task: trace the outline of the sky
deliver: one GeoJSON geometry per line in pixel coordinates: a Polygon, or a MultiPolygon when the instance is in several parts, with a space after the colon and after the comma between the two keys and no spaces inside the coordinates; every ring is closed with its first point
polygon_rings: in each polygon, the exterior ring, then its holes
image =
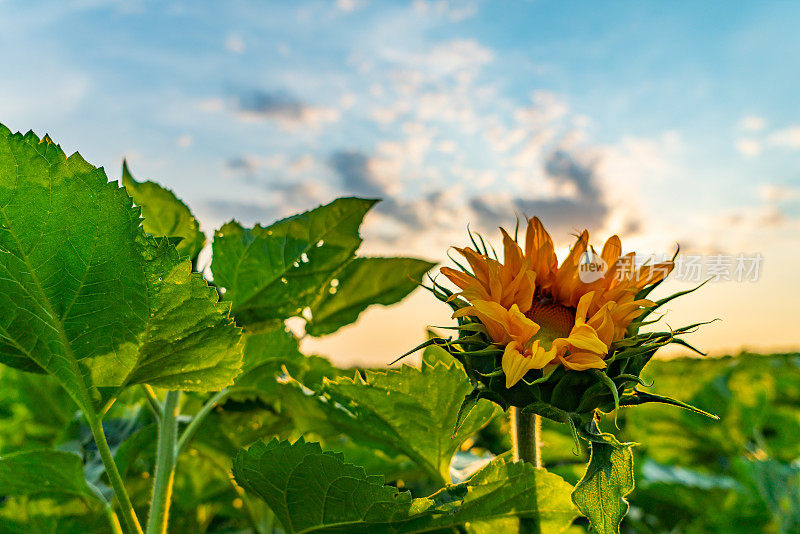
{"type": "MultiPolygon", "coordinates": [[[[679,242],[687,265],[702,265],[701,277],[720,275],[701,290],[671,305],[664,320],[672,326],[719,318],[688,339],[713,355],[746,349],[768,351],[800,348],[800,100],[800,71],[795,67],[800,47],[800,5],[787,2],[599,2],[428,0],[403,1],[347,0],[279,2],[0,1],[0,122],[14,130],[48,133],[70,153],[76,150],[117,180],[124,156],[136,178],[157,180],[186,200],[208,234],[232,217],[246,224],[272,221],[348,195],[383,198],[364,224],[362,254],[418,256],[445,263],[449,246],[466,244],[466,226],[496,238],[498,226],[513,227],[517,216],[540,216],[564,255],[576,231],[588,228],[595,244],[618,232],[625,248],[646,255],[671,254],[679,242]]],[[[425,326],[450,324],[448,308],[420,290],[397,307],[369,309],[356,324],[322,340],[304,340],[305,349],[326,353],[342,364],[381,365],[424,338],[425,326]]],[[[696,272],[688,268],[660,290],[662,295],[693,286],[696,272]]]]}

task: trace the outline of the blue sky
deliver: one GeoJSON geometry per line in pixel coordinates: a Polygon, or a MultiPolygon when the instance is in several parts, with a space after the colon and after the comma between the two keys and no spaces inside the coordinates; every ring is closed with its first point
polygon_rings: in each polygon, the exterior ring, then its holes
{"type": "MultiPolygon", "coordinates": [[[[799,5],[786,2],[532,2],[427,1],[383,2],[360,0],[277,2],[22,2],[0,0],[0,121],[14,130],[46,131],[69,151],[77,150],[117,179],[122,157],[127,157],[135,177],[159,180],[185,198],[208,232],[233,216],[247,223],[267,222],[349,193],[385,198],[365,225],[365,250],[375,253],[417,254],[441,260],[448,244],[463,242],[466,222],[485,231],[513,223],[515,214],[540,215],[561,244],[567,244],[571,230],[586,227],[603,237],[618,231],[626,244],[648,253],[670,251],[676,241],[697,254],[759,252],[765,255],[764,277],[755,284],[719,283],[705,297],[673,310],[676,323],[712,316],[724,319],[697,338],[713,351],[798,346],[800,340],[786,317],[800,313],[794,267],[800,260],[800,138],[799,5]]],[[[396,351],[398,344],[385,341],[392,321],[402,320],[408,335],[418,335],[426,322],[442,324],[442,310],[416,296],[396,310],[369,312],[360,324],[321,346],[336,351],[359,345],[354,362],[396,351]]]]}

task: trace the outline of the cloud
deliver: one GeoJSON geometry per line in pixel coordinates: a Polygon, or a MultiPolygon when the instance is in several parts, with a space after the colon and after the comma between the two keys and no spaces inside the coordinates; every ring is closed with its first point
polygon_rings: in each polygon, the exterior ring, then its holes
{"type": "Polygon", "coordinates": [[[234,219],[239,221],[246,226],[258,222],[267,222],[276,219],[278,215],[273,208],[267,205],[253,202],[230,200],[215,198],[205,202],[203,207],[209,212],[212,217],[221,221],[234,219]]]}
{"type": "Polygon", "coordinates": [[[764,184],[759,187],[759,195],[765,202],[775,202],[796,201],[800,200],[800,187],[783,186],[771,184],[764,184]]]}
{"type": "Polygon", "coordinates": [[[739,130],[747,132],[759,132],[765,129],[767,124],[766,119],[760,116],[753,115],[749,115],[742,118],[739,123],[738,128],[739,130]]]}
{"type": "Polygon", "coordinates": [[[502,197],[472,197],[469,205],[475,218],[484,229],[490,229],[499,226],[507,226],[517,215],[524,221],[525,217],[538,216],[548,228],[551,233],[557,235],[578,231],[588,228],[596,229],[602,227],[610,209],[601,202],[597,202],[590,199],[559,198],[551,199],[519,198],[506,198],[502,197]]]}
{"type": "Polygon", "coordinates": [[[328,159],[328,165],[340,179],[343,189],[349,193],[371,197],[384,197],[394,192],[392,181],[386,179],[386,173],[376,172],[376,167],[379,163],[362,152],[341,150],[333,152],[328,159]]]}
{"type": "Polygon", "coordinates": [[[352,12],[363,7],[367,3],[357,0],[336,0],[335,5],[337,9],[343,12],[352,12]]]}
{"type": "Polygon", "coordinates": [[[481,67],[491,62],[494,58],[494,52],[473,39],[456,39],[436,45],[417,57],[418,65],[431,70],[453,74],[481,67]]]}
{"type": "Polygon", "coordinates": [[[286,161],[286,156],[282,154],[276,154],[269,156],[247,155],[239,155],[231,157],[227,160],[225,165],[228,170],[236,173],[240,173],[245,176],[251,176],[256,174],[265,169],[276,169],[282,167],[286,161]]]}
{"type": "Polygon", "coordinates": [[[737,139],[735,143],[735,148],[742,156],[750,158],[760,155],[762,151],[762,146],[761,142],[755,139],[747,138],[737,139]]]}
{"type": "Polygon", "coordinates": [[[287,128],[310,127],[315,127],[325,123],[337,122],[339,118],[339,112],[332,108],[311,106],[284,92],[273,92],[257,90],[237,95],[235,104],[237,116],[241,119],[247,121],[258,121],[269,120],[274,121],[287,128]]]}
{"type": "Polygon", "coordinates": [[[432,15],[446,18],[453,22],[459,22],[467,19],[475,15],[478,10],[478,5],[474,2],[442,0],[414,0],[412,7],[414,12],[420,15],[432,15]]]}
{"type": "Polygon", "coordinates": [[[240,35],[236,34],[232,34],[227,37],[225,44],[225,49],[233,53],[239,54],[243,53],[246,49],[245,43],[243,39],[240,35]]]}
{"type": "Polygon", "coordinates": [[[561,183],[573,186],[579,199],[588,199],[599,196],[599,191],[596,179],[597,160],[593,159],[589,161],[579,161],[575,155],[561,149],[557,149],[548,156],[545,162],[545,171],[549,177],[561,183]]]}
{"type": "Polygon", "coordinates": [[[794,125],[774,132],[767,137],[767,143],[772,146],[790,149],[800,149],[800,126],[794,125]]]}

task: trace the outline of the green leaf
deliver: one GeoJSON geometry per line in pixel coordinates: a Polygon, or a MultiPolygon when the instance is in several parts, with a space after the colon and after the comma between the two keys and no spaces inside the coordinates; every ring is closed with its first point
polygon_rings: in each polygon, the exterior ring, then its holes
{"type": "Polygon", "coordinates": [[[315,431],[315,426],[330,426],[357,442],[378,447],[388,451],[405,454],[432,477],[442,483],[449,481],[449,468],[452,457],[463,441],[485,425],[497,414],[497,408],[488,400],[481,400],[462,418],[458,431],[454,433],[462,401],[472,388],[464,372],[453,363],[449,366],[441,363],[433,366],[423,362],[419,369],[408,366],[388,370],[366,371],[366,381],[357,373],[354,378],[341,377],[335,380],[325,380],[320,395],[303,395],[300,402],[313,404],[321,414],[304,430],[315,431]]]}
{"type": "Polygon", "coordinates": [[[152,181],[138,182],[134,179],[129,170],[126,161],[123,161],[122,178],[122,183],[137,206],[141,208],[142,215],[144,219],[143,226],[147,233],[159,237],[181,238],[176,247],[179,252],[191,258],[195,259],[205,244],[205,235],[200,231],[198,223],[187,206],[171,191],[152,181]]]}
{"type": "Polygon", "coordinates": [[[83,464],[80,456],[73,453],[50,450],[37,450],[10,454],[0,458],[0,497],[15,496],[27,496],[58,493],[93,499],[100,499],[99,494],[88,485],[84,477],[83,464]]]}
{"type": "Polygon", "coordinates": [[[568,497],[572,488],[558,476],[524,463],[516,463],[498,457],[464,483],[448,486],[428,497],[412,499],[410,494],[384,484],[382,476],[368,476],[363,468],[345,463],[342,454],[322,450],[317,443],[306,443],[302,439],[293,444],[283,441],[260,442],[238,453],[233,462],[233,473],[238,483],[265,500],[288,532],[397,533],[437,532],[475,521],[483,521],[512,516],[524,517],[543,533],[562,532],[578,513],[568,497]]]}
{"type": "Polygon", "coordinates": [[[434,503],[430,514],[411,520],[400,528],[399,532],[423,532],[511,516],[522,518],[522,523],[513,532],[561,533],[570,525],[578,513],[570,498],[572,487],[559,476],[525,462],[514,462],[504,457],[498,457],[478,471],[467,481],[457,485],[448,486],[427,498],[434,503]]]}
{"type": "Polygon", "coordinates": [[[235,379],[235,387],[240,389],[262,387],[274,381],[275,376],[281,372],[282,367],[286,366],[290,373],[296,374],[299,366],[305,357],[298,348],[298,340],[291,331],[281,325],[275,328],[258,331],[246,331],[242,373],[235,379]]]}
{"type": "Polygon", "coordinates": [[[324,452],[317,443],[306,443],[301,439],[294,444],[274,439],[268,443],[258,442],[245,451],[241,450],[233,460],[233,472],[237,482],[246,489],[255,493],[265,500],[287,531],[293,533],[321,531],[358,532],[369,532],[375,525],[401,519],[413,514],[411,494],[383,484],[383,477],[379,475],[368,476],[362,468],[344,463],[342,453],[324,452]]]}
{"type": "Polygon", "coordinates": [[[634,489],[633,469],[633,456],[631,447],[617,447],[597,441],[590,442],[591,450],[590,461],[585,474],[575,487],[572,498],[582,513],[588,517],[593,528],[599,534],[618,534],[621,521],[627,513],[629,505],[624,497],[634,489]]]}
{"type": "Polygon", "coordinates": [[[245,323],[283,319],[300,314],[304,308],[312,304],[334,275],[343,265],[352,259],[361,242],[358,230],[364,216],[377,201],[357,198],[340,198],[329,204],[279,221],[266,228],[257,225],[251,229],[245,229],[235,221],[227,223],[215,233],[211,268],[217,285],[224,289],[224,298],[232,303],[232,312],[245,323]]]}
{"type": "Polygon", "coordinates": [[[424,274],[436,264],[419,259],[387,257],[359,257],[347,264],[341,271],[337,272],[328,291],[323,291],[320,297],[310,306],[312,319],[306,323],[306,332],[314,337],[331,334],[343,326],[355,322],[361,312],[371,305],[376,304],[389,305],[400,301],[415,289],[424,274]]]}
{"type": "Polygon", "coordinates": [[[109,182],[103,171],[90,165],[76,153],[69,157],[47,137],[41,140],[32,133],[21,136],[0,125],[0,362],[15,365],[29,361],[56,378],[91,421],[103,401],[98,388],[110,388],[106,393],[114,396],[125,386],[141,382],[173,389],[215,390],[231,383],[241,364],[240,332],[228,315],[228,305],[219,302],[216,293],[166,239],[145,236],[138,213],[126,191],[109,182]]]}

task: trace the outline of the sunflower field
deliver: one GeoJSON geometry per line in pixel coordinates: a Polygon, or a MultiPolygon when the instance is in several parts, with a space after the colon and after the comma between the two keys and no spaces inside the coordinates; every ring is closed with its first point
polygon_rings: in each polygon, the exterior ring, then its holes
{"type": "Polygon", "coordinates": [[[47,136],[15,133],[0,127],[0,534],[137,533],[611,533],[800,533],[800,354],[703,356],[682,337],[704,323],[673,328],[660,321],[659,308],[674,298],[702,298],[702,287],[666,296],[658,288],[672,269],[672,261],[638,267],[615,235],[596,253],[584,231],[559,264],[550,235],[535,215],[494,239],[474,234],[448,267],[419,258],[361,256],[359,227],[377,200],[349,197],[276,222],[246,227],[233,220],[217,229],[210,244],[186,204],[153,181],[137,181],[124,164],[120,183],[76,154],[68,155],[47,136]],[[371,305],[394,305],[415,290],[426,291],[454,316],[451,324],[430,329],[427,342],[398,357],[397,367],[342,370],[321,355],[305,354],[286,320],[302,321],[304,336],[321,337],[352,323],[371,305]],[[612,268],[603,277],[582,277],[582,256],[596,255],[612,268]],[[670,343],[694,355],[666,360],[652,357],[670,343]],[[197,258],[210,245],[210,267],[197,258]]]}

